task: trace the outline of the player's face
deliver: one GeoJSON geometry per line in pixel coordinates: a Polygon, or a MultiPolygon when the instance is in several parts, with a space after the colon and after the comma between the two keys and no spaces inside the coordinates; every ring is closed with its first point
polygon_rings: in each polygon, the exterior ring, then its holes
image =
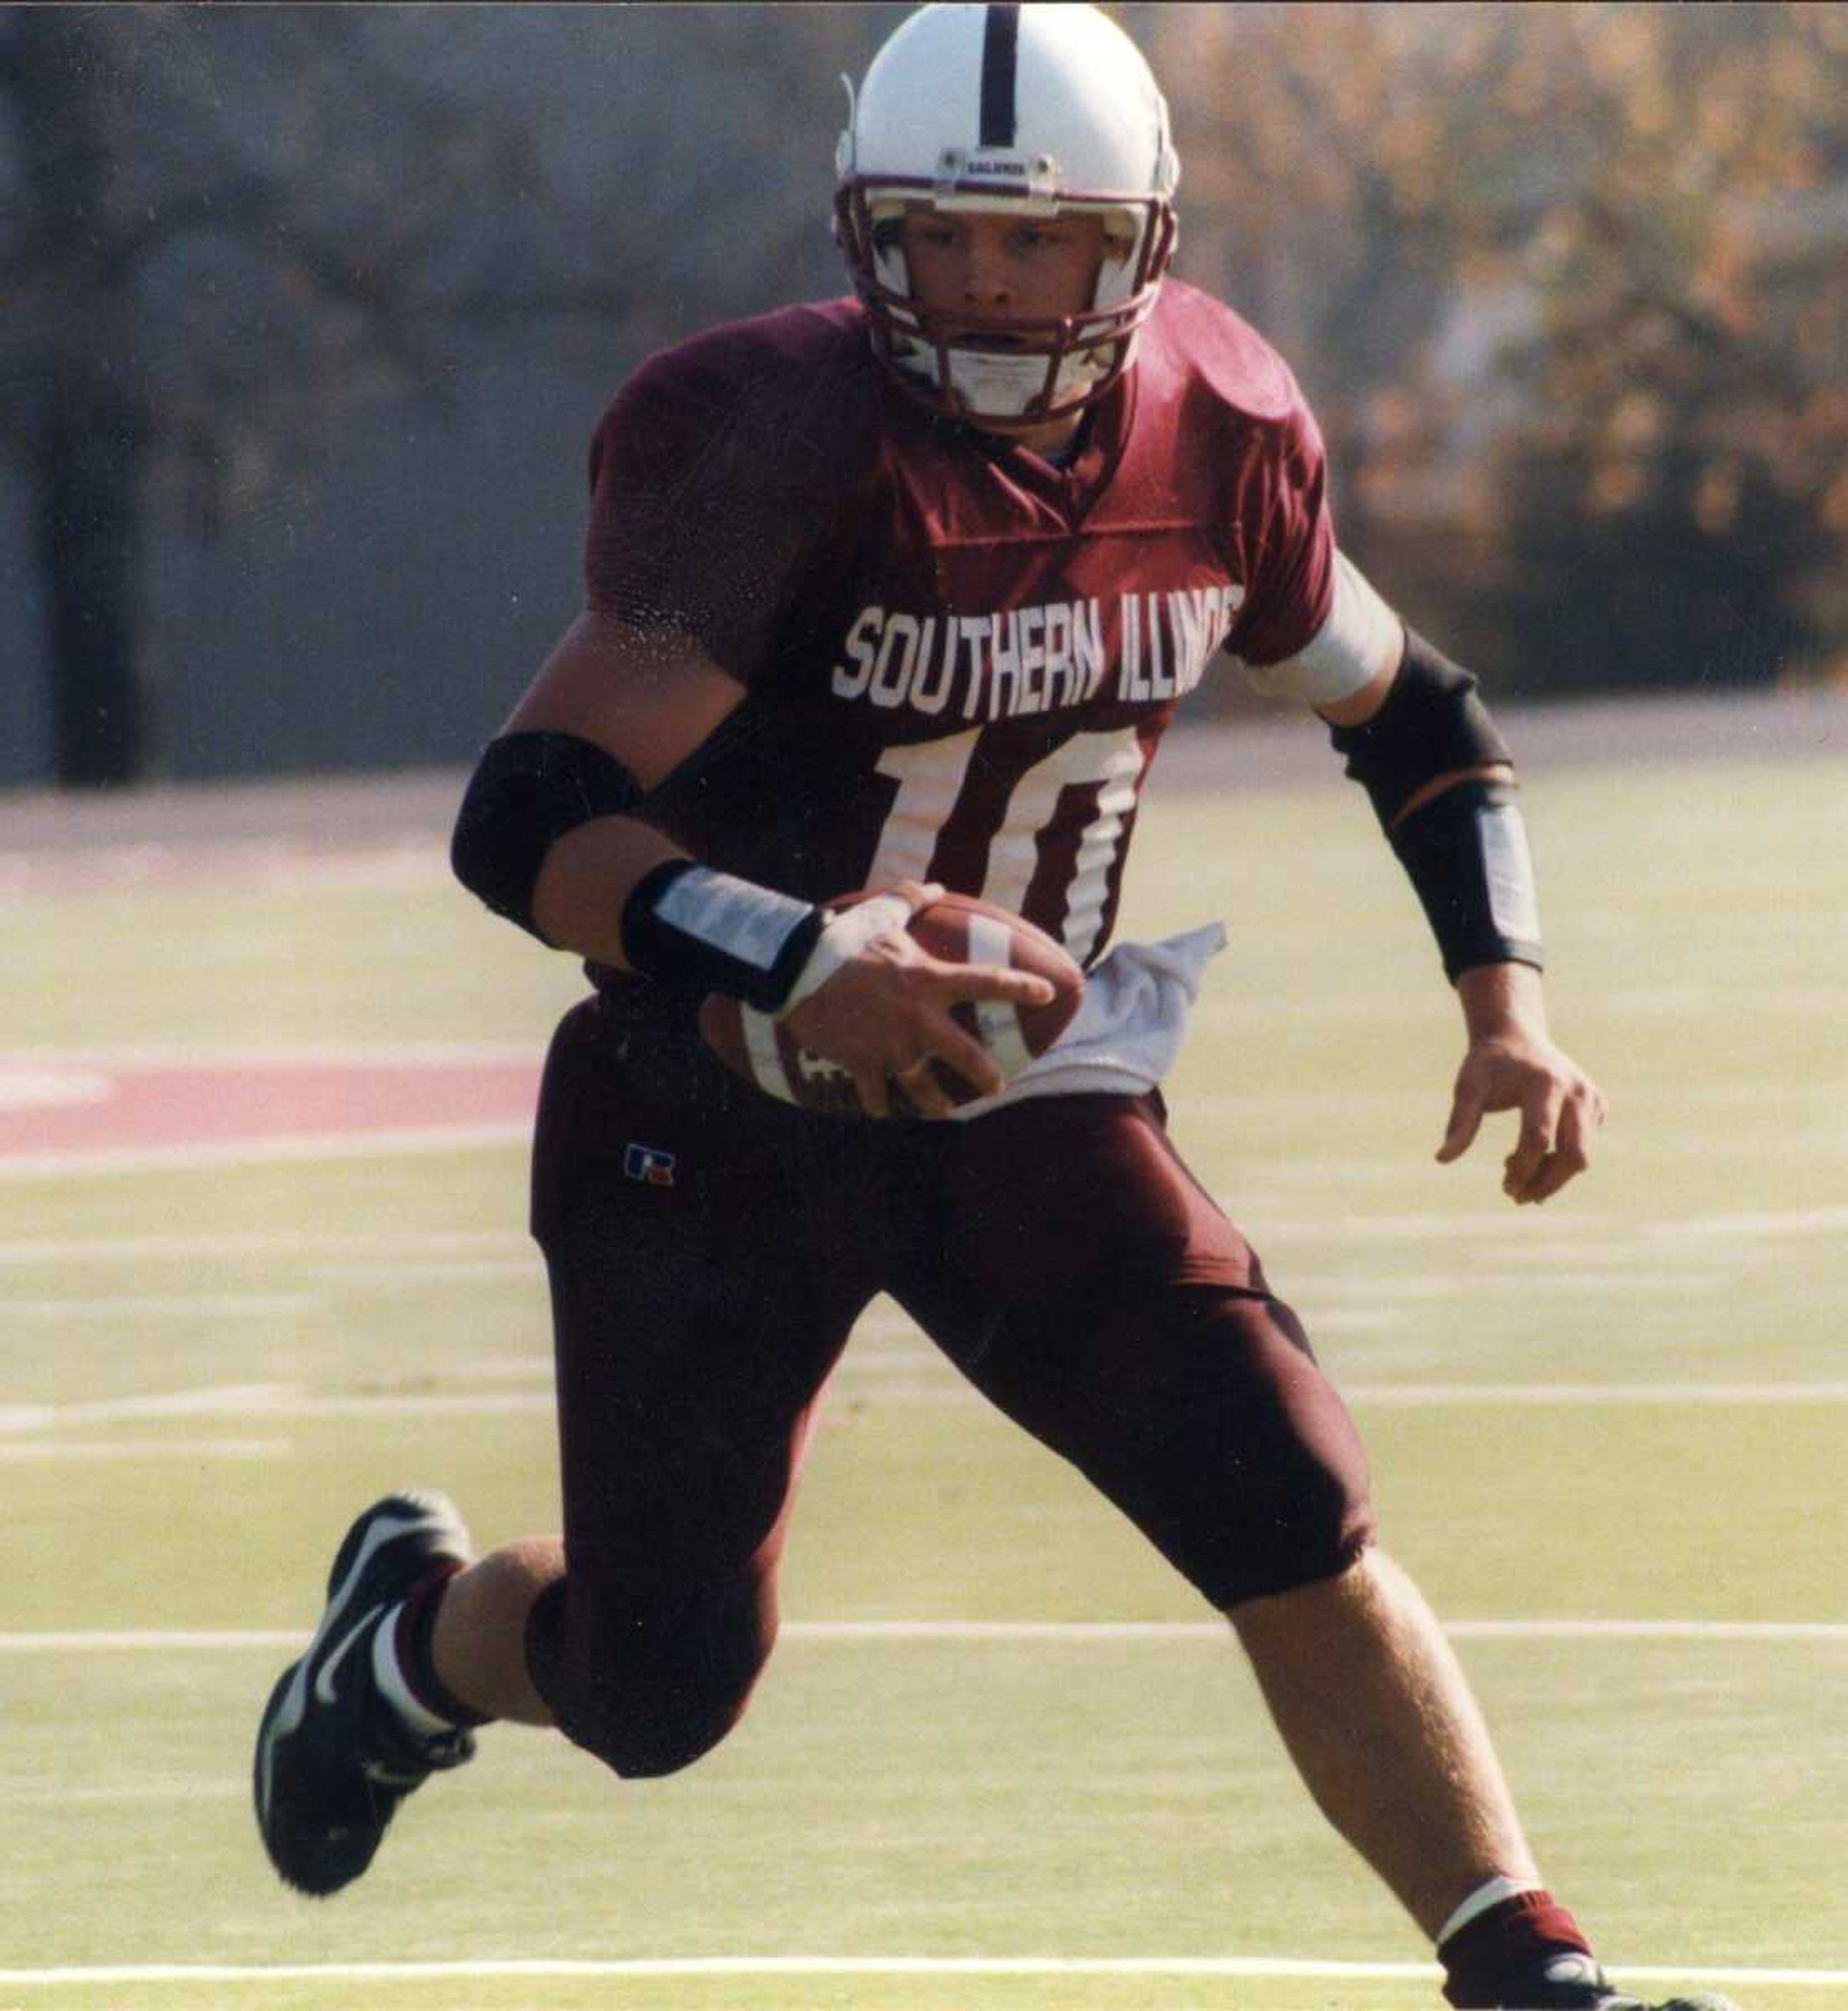
{"type": "MultiPolygon", "coordinates": [[[[966,313],[976,325],[958,346],[1002,350],[1025,345],[982,323],[994,321],[1052,321],[1086,311],[1093,304],[1105,240],[1101,218],[1082,214],[1040,217],[942,213],[919,204],[904,218],[903,240],[912,291],[926,308],[944,318],[953,333],[956,315],[966,313]]],[[[1043,453],[1060,451],[1077,432],[1082,414],[1050,422],[983,421],[986,430],[1000,432],[1043,453]]]]}
{"type": "Polygon", "coordinates": [[[1102,219],[1093,215],[1064,215],[1046,217],[942,214],[919,205],[904,219],[904,244],[912,290],[926,307],[951,318],[958,312],[1024,320],[1054,319],[1089,308],[1104,244],[1102,219]]]}

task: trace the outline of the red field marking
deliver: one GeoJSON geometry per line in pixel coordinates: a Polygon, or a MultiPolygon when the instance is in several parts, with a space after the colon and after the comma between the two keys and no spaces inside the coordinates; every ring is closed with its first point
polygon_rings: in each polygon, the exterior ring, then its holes
{"type": "Polygon", "coordinates": [[[178,1059],[0,1055],[0,1161],[201,1147],[261,1146],[295,1140],[359,1140],[371,1134],[459,1131],[529,1125],[535,1107],[538,1075],[537,1059],[446,1055],[410,1050],[403,1055],[259,1056],[178,1059]]]}

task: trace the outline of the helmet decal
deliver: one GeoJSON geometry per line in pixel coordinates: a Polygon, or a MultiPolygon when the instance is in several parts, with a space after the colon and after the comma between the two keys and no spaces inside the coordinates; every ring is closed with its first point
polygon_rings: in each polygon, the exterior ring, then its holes
{"type": "Polygon", "coordinates": [[[979,146],[1011,149],[1015,143],[1016,125],[1016,80],[1020,6],[1017,5],[989,5],[986,9],[981,70],[979,146]]]}

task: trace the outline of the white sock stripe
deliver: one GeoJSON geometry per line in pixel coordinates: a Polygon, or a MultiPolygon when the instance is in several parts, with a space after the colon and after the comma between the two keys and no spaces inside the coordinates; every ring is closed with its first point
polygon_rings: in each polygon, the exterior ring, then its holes
{"type": "Polygon", "coordinates": [[[414,1732],[425,1738],[457,1729],[451,1722],[431,1712],[413,1693],[401,1670],[396,1653],[397,1626],[404,1602],[400,1602],[386,1613],[375,1631],[371,1657],[375,1681],[379,1692],[414,1732]]]}
{"type": "Polygon", "coordinates": [[[1502,1902],[1525,1892],[1544,1890],[1536,1881],[1519,1880],[1498,1874],[1477,1888],[1454,1910],[1439,1930],[1434,1941],[1439,1949],[1468,1924],[1502,1902]]]}

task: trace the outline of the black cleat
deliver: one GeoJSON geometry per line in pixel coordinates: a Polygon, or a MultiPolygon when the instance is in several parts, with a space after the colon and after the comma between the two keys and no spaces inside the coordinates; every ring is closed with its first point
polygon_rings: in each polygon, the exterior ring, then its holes
{"type": "Polygon", "coordinates": [[[1729,1999],[1713,1993],[1701,1992],[1653,2004],[1614,1988],[1594,1958],[1576,1952],[1555,1951],[1518,1980],[1502,2001],[1501,2011],[1737,2011],[1729,1999]]]}
{"type": "Polygon", "coordinates": [[[375,1687],[371,1663],[379,1623],[433,1568],[448,1560],[466,1564],[471,1556],[467,1532],[455,1508],[440,1494],[406,1491],[378,1501],[351,1525],[332,1564],[326,1608],[307,1652],[277,1681],[260,1722],[253,1770],[256,1814],[265,1845],[280,1878],[300,1892],[321,1897],[336,1892],[367,1870],[400,1801],[435,1771],[456,1767],[473,1757],[474,1738],[464,1729],[425,1737],[409,1728],[375,1687]]]}

